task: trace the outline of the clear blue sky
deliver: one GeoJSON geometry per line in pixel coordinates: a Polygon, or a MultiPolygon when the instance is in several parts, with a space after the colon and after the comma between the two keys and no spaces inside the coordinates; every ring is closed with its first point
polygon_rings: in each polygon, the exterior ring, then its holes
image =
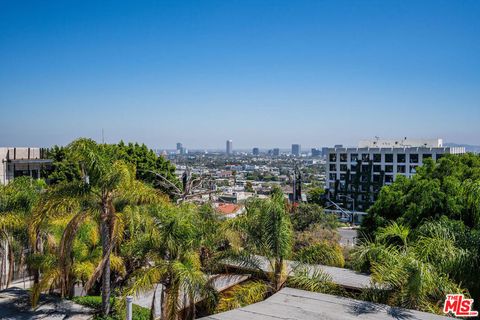
{"type": "Polygon", "coordinates": [[[188,147],[223,148],[226,139],[234,139],[234,148],[267,147],[288,147],[292,143],[318,147],[340,143],[354,146],[359,139],[373,137],[441,137],[450,142],[480,144],[480,1],[383,1],[262,1],[229,1],[13,1],[0,0],[0,145],[19,146],[64,144],[81,135],[100,140],[103,127],[107,143],[120,140],[145,142],[151,147],[174,148],[175,142],[180,141],[188,147]]]}

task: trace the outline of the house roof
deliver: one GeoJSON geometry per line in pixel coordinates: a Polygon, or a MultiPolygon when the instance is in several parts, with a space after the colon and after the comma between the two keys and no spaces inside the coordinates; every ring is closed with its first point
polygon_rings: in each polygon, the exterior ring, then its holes
{"type": "Polygon", "coordinates": [[[429,320],[452,319],[450,318],[429,313],[395,307],[331,295],[311,292],[289,288],[285,288],[264,301],[241,308],[222,313],[215,314],[201,319],[208,320],[241,320],[246,319],[257,320],[272,319],[307,320],[316,320],[320,319],[325,320],[344,319],[348,320],[375,319],[394,319],[411,320],[415,319],[424,320],[429,320]]]}
{"type": "Polygon", "coordinates": [[[233,204],[229,203],[220,203],[219,205],[218,203],[217,209],[220,213],[225,214],[231,214],[237,212],[240,208],[240,206],[238,205],[233,204]]]}

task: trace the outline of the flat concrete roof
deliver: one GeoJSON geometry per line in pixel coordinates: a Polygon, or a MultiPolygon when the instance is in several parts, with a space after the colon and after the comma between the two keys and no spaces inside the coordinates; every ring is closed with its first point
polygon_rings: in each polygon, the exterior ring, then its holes
{"type": "Polygon", "coordinates": [[[339,319],[350,320],[372,319],[373,320],[379,319],[411,320],[415,319],[422,320],[432,320],[451,319],[451,318],[428,313],[400,308],[396,308],[385,305],[368,302],[330,295],[305,291],[291,288],[285,288],[264,301],[241,308],[222,313],[212,315],[200,319],[207,320],[242,320],[246,319],[257,320],[270,320],[277,319],[300,320],[335,320],[339,319]]]}
{"type": "MultiPolygon", "coordinates": [[[[321,270],[330,275],[334,283],[343,287],[353,289],[362,289],[370,286],[371,278],[369,275],[361,273],[348,269],[343,268],[326,266],[322,265],[315,265],[301,264],[308,269],[310,274],[312,274],[317,270],[321,270]]],[[[260,264],[260,268],[265,272],[273,272],[269,261],[267,258],[260,256],[255,256],[260,264]]],[[[295,261],[290,261],[286,260],[287,268],[287,272],[292,272],[299,263],[295,261]]],[[[249,268],[245,268],[234,262],[230,262],[226,265],[249,270],[249,268]]]]}

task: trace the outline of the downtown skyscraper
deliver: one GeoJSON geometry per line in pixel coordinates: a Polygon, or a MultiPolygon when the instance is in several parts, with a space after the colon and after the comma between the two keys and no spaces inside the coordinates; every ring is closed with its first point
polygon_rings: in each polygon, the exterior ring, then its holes
{"type": "Polygon", "coordinates": [[[233,150],[233,141],[231,140],[227,140],[226,143],[226,153],[227,155],[231,155],[233,150]]]}

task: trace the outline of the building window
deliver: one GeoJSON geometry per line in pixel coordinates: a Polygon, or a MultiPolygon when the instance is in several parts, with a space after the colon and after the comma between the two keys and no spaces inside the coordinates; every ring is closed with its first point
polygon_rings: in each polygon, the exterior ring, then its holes
{"type": "Polygon", "coordinates": [[[362,165],[362,172],[367,172],[369,169],[369,165],[362,165]]]}
{"type": "Polygon", "coordinates": [[[362,161],[369,161],[369,154],[362,154],[362,161]]]}
{"type": "Polygon", "coordinates": [[[405,165],[398,165],[397,168],[397,173],[404,173],[406,172],[405,165]]]}
{"type": "Polygon", "coordinates": [[[406,159],[406,158],[405,154],[397,154],[397,162],[400,163],[405,163],[406,159]]]}
{"type": "Polygon", "coordinates": [[[422,159],[425,159],[432,158],[432,154],[423,154],[422,157],[422,159]]]}
{"type": "Polygon", "coordinates": [[[410,173],[416,173],[416,167],[418,166],[413,165],[411,166],[410,167],[410,173]]]}
{"type": "Polygon", "coordinates": [[[332,180],[336,180],[336,173],[330,173],[329,175],[329,179],[332,180]]]}
{"type": "Polygon", "coordinates": [[[358,155],[357,153],[353,153],[350,155],[351,161],[351,162],[355,162],[358,161],[358,155]]]}
{"type": "Polygon", "coordinates": [[[340,162],[347,162],[347,154],[345,153],[341,153],[340,156],[340,162]]]}
{"type": "Polygon", "coordinates": [[[393,154],[385,154],[385,162],[388,163],[393,163],[393,154]]]}
{"type": "Polygon", "coordinates": [[[329,166],[330,171],[336,171],[336,169],[337,171],[336,164],[330,164],[330,168],[329,166]]]}
{"type": "Polygon", "coordinates": [[[373,167],[373,171],[377,173],[381,172],[381,165],[374,165],[373,167]]]}
{"type": "Polygon", "coordinates": [[[419,158],[418,154],[410,154],[410,163],[418,163],[419,158]]]}
{"type": "Polygon", "coordinates": [[[381,175],[374,175],[373,178],[373,182],[377,183],[381,181],[381,175]]]}
{"type": "Polygon", "coordinates": [[[392,183],[393,181],[393,175],[385,175],[385,183],[392,183]]]}
{"type": "Polygon", "coordinates": [[[330,162],[334,162],[337,161],[337,154],[335,153],[330,153],[330,154],[329,158],[330,162]]]}
{"type": "Polygon", "coordinates": [[[340,171],[345,171],[343,172],[347,171],[348,168],[346,164],[340,164],[340,171]]]}
{"type": "Polygon", "coordinates": [[[340,173],[340,179],[341,181],[345,181],[346,177],[346,175],[342,173],[341,175],[340,173]]]}
{"type": "Polygon", "coordinates": [[[352,164],[351,167],[351,171],[353,172],[357,170],[357,165],[356,164],[352,164]]]}
{"type": "Polygon", "coordinates": [[[444,155],[445,154],[436,154],[436,159],[437,161],[441,159],[444,155]]]}
{"type": "Polygon", "coordinates": [[[381,154],[380,154],[377,153],[373,154],[373,161],[376,162],[381,162],[381,154]]]}

